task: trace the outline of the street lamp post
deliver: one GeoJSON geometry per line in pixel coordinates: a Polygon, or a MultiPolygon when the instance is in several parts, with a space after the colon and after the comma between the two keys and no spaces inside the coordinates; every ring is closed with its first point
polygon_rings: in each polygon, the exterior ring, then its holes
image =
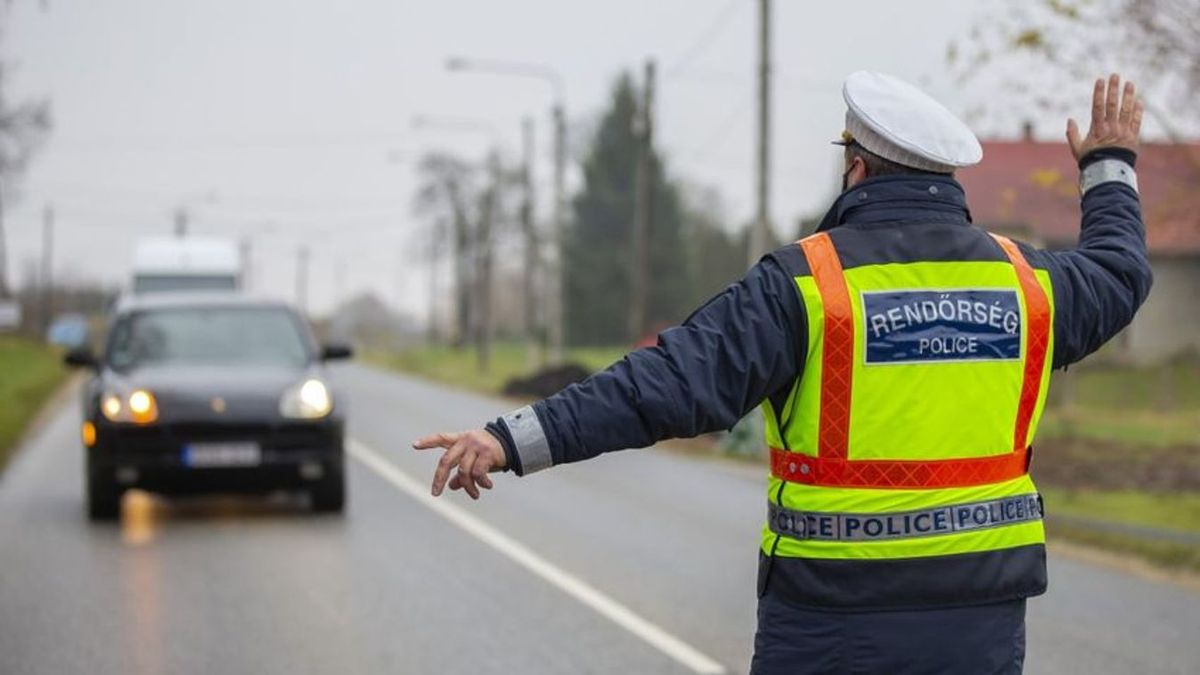
{"type": "Polygon", "coordinates": [[[203,192],[181,198],[172,214],[173,224],[173,232],[176,237],[184,237],[188,235],[192,212],[195,205],[200,204],[210,205],[219,203],[219,194],[214,190],[210,189],[203,192]]]}
{"type": "Polygon", "coordinates": [[[554,99],[552,110],[554,133],[554,163],[552,229],[548,238],[550,251],[546,261],[547,301],[546,312],[550,364],[562,363],[564,340],[563,284],[563,232],[565,228],[565,185],[566,149],[565,110],[565,83],[560,74],[551,67],[539,64],[498,60],[451,57],[446,62],[447,69],[454,72],[473,72],[539,79],[552,87],[554,99]]]}

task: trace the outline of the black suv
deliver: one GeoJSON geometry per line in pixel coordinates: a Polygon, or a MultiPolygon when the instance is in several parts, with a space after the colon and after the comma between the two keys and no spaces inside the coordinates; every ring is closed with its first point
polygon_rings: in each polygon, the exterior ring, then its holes
{"type": "Polygon", "coordinates": [[[166,293],[126,298],[115,308],[102,357],[83,347],[66,354],[66,364],[93,369],[95,373],[84,388],[82,436],[86,455],[85,487],[89,517],[108,520],[118,516],[121,493],[132,486],[169,494],[208,492],[264,492],[280,489],[307,489],[316,511],[342,511],[345,499],[344,416],[325,373],[324,361],[351,356],[348,346],[318,346],[306,322],[286,304],[230,294],[166,293]]]}

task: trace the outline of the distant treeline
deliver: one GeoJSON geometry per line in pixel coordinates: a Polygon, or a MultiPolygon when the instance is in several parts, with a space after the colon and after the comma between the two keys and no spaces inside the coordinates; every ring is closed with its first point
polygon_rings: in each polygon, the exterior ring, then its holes
{"type": "MultiPolygon", "coordinates": [[[[563,293],[566,341],[570,345],[626,345],[682,320],[703,302],[747,271],[747,224],[729,222],[716,190],[686,185],[668,171],[663,157],[642,135],[641,101],[632,78],[624,73],[615,82],[608,107],[578,158],[583,181],[578,192],[569,196],[563,239],[563,293]],[[649,206],[646,231],[646,280],[640,321],[629,309],[634,299],[634,227],[638,198],[639,158],[647,151],[645,190],[649,206]]],[[[431,320],[440,331],[439,341],[486,346],[492,334],[536,340],[545,339],[546,283],[542,264],[550,224],[544,213],[535,226],[524,218],[531,189],[524,166],[492,152],[484,163],[473,163],[446,153],[430,153],[422,162],[423,187],[417,196],[416,209],[432,223],[431,261],[448,261],[452,288],[441,291],[434,304],[447,310],[431,320]],[[540,251],[535,270],[520,252],[532,246],[540,251]]]]}

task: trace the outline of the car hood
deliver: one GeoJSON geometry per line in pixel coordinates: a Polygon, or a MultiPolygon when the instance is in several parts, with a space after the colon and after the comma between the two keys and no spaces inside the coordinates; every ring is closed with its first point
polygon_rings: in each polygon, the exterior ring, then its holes
{"type": "Polygon", "coordinates": [[[111,373],[111,383],[121,390],[146,389],[154,395],[158,405],[160,421],[230,420],[235,421],[272,419],[278,417],[279,399],[286,388],[308,377],[319,375],[317,369],[240,365],[236,366],[147,366],[120,373],[111,373]]]}

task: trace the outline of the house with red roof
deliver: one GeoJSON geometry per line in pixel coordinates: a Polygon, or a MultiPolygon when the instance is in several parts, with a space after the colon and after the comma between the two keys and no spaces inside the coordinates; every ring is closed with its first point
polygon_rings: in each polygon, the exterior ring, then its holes
{"type": "MultiPolygon", "coordinates": [[[[1133,323],[1105,351],[1111,357],[1139,363],[1160,361],[1188,351],[1200,351],[1200,144],[1169,144],[1143,143],[1138,153],[1137,174],[1155,286],[1133,323]]],[[[983,162],[955,174],[965,189],[974,222],[982,227],[1052,249],[1074,247],[1080,228],[1080,211],[1076,164],[1064,142],[1037,142],[1028,134],[1021,140],[983,141],[983,162]]]]}

